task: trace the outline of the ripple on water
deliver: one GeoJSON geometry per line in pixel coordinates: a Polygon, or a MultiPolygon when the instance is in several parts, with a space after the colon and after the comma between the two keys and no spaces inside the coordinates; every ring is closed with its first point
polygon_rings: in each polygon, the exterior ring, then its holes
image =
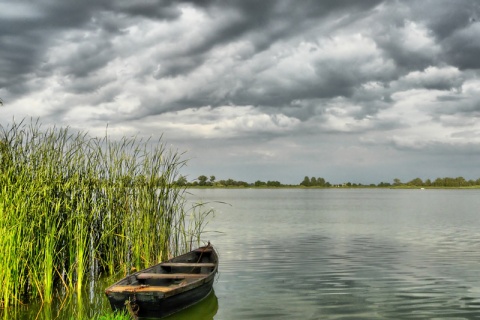
{"type": "MultiPolygon", "coordinates": [[[[480,318],[480,278],[477,273],[480,259],[480,244],[477,231],[480,225],[464,201],[460,202],[448,192],[424,193],[386,191],[379,193],[362,190],[340,193],[335,191],[321,192],[282,192],[279,198],[272,199],[276,192],[254,192],[260,194],[251,205],[244,197],[236,205],[242,209],[229,216],[227,226],[234,225],[220,242],[225,251],[221,247],[219,299],[219,319],[471,319],[480,318]],[[468,212],[450,208],[467,207],[468,212]],[[283,210],[287,203],[292,210],[283,210]],[[235,224],[237,215],[241,223],[235,224]]],[[[476,209],[479,203],[477,194],[469,200],[476,209]]]]}
{"type": "Polygon", "coordinates": [[[291,319],[291,303],[295,303],[299,309],[299,313],[310,319],[373,319],[429,319],[440,314],[452,319],[460,319],[477,314],[480,309],[480,301],[467,293],[471,287],[466,283],[459,283],[457,279],[448,277],[449,272],[441,272],[452,265],[454,259],[438,261],[438,253],[434,253],[427,257],[387,242],[378,243],[374,238],[351,239],[340,246],[332,238],[315,236],[307,239],[296,239],[289,247],[265,240],[256,243],[253,250],[246,250],[238,259],[222,261],[220,266],[221,270],[220,282],[224,282],[224,287],[234,290],[239,286],[249,286],[255,291],[246,296],[243,303],[249,307],[235,309],[237,318],[264,319],[291,319]],[[260,312],[252,312],[259,306],[267,309],[260,312]],[[269,306],[275,306],[271,311],[269,306]]]}

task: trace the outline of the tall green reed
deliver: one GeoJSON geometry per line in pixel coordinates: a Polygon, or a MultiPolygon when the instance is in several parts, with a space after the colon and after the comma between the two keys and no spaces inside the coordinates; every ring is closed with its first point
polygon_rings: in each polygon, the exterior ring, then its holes
{"type": "Polygon", "coordinates": [[[47,303],[51,302],[59,287],[65,292],[75,291],[79,296],[87,276],[101,272],[112,274],[119,272],[128,273],[132,267],[142,268],[184,251],[199,243],[202,230],[210,211],[192,214],[185,201],[185,188],[174,186],[180,170],[186,163],[182,158],[183,154],[167,149],[161,138],[156,141],[140,139],[136,137],[113,140],[107,134],[102,138],[91,138],[85,133],[73,131],[67,128],[48,128],[43,131],[38,121],[22,121],[0,129],[0,235],[0,303],[5,306],[16,305],[38,298],[47,303]]]}

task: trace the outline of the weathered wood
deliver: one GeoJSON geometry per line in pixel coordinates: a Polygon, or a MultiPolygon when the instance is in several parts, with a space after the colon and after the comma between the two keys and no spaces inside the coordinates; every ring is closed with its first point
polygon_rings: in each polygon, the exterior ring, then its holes
{"type": "Polygon", "coordinates": [[[140,280],[157,279],[183,279],[187,278],[194,279],[199,279],[204,278],[209,275],[207,274],[199,274],[177,273],[164,273],[166,274],[158,273],[141,273],[136,276],[136,278],[140,280]]]}
{"type": "Polygon", "coordinates": [[[163,293],[168,292],[177,288],[177,287],[160,286],[138,285],[118,285],[111,288],[109,288],[107,293],[126,292],[161,292],[163,293]]]}
{"type": "Polygon", "coordinates": [[[217,265],[214,263],[192,263],[174,262],[165,262],[160,264],[161,266],[172,267],[214,267],[217,265]]]}

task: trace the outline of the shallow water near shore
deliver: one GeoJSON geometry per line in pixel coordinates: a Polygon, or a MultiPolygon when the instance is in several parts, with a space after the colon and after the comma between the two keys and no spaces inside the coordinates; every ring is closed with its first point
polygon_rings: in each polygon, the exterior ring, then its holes
{"type": "MultiPolygon", "coordinates": [[[[247,319],[480,319],[480,190],[317,189],[191,189],[188,197],[191,202],[202,201],[217,211],[202,239],[211,241],[218,251],[220,261],[219,272],[211,295],[195,306],[169,317],[168,320],[191,319],[220,319],[224,320],[247,319]]],[[[30,305],[8,319],[71,319],[86,318],[109,312],[109,306],[103,291],[113,279],[100,279],[87,286],[81,300],[74,296],[49,308],[30,305]]]]}

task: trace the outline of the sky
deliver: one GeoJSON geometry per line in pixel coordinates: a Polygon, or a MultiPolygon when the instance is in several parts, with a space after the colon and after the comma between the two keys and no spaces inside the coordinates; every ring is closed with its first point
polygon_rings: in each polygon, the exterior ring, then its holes
{"type": "Polygon", "coordinates": [[[92,136],[103,136],[107,128],[111,137],[133,136],[161,138],[169,147],[182,153],[188,165],[180,170],[190,181],[201,175],[252,182],[259,180],[298,184],[307,176],[324,178],[331,183],[375,183],[446,177],[480,178],[480,2],[475,0],[374,1],[340,0],[311,1],[301,0],[223,1],[121,0],[0,0],[0,97],[5,104],[0,109],[0,125],[5,126],[22,119],[38,118],[44,127],[59,126],[87,132],[92,136]]]}

